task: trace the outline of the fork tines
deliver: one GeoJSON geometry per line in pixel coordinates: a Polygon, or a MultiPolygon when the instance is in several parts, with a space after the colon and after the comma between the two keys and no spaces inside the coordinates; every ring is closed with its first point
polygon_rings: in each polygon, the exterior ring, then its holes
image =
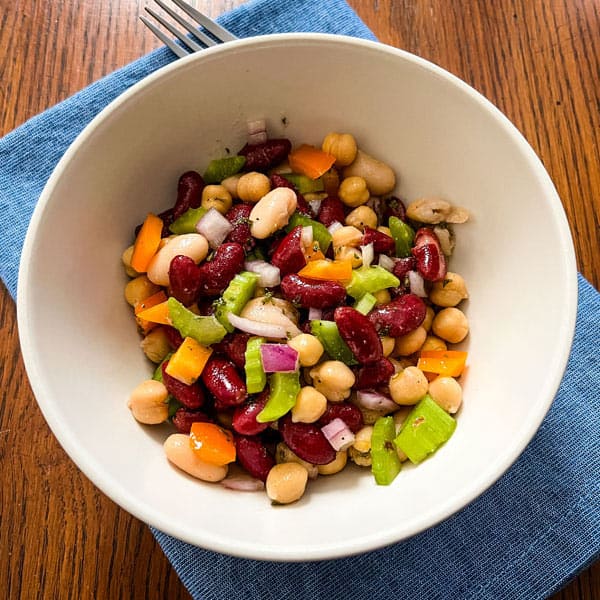
{"type": "Polygon", "coordinates": [[[148,6],[144,8],[155,20],[175,36],[183,45],[178,44],[144,16],[139,16],[143,23],[179,57],[184,57],[193,52],[228,41],[237,39],[233,34],[193,7],[182,0],[173,0],[171,1],[195,21],[197,25],[191,23],[161,0],[153,0],[186,31],[182,31],[171,22],[148,6]],[[199,24],[205,31],[198,29],[199,24]]]}

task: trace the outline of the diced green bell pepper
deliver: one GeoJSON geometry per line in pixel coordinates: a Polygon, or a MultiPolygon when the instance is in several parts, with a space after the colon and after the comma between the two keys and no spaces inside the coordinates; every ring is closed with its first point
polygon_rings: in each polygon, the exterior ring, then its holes
{"type": "Polygon", "coordinates": [[[169,230],[173,233],[179,235],[190,233],[196,233],[196,225],[203,215],[207,212],[205,208],[201,207],[196,208],[190,208],[177,219],[169,226],[169,230]]]}
{"type": "Polygon", "coordinates": [[[314,320],[310,322],[311,333],[317,337],[323,346],[327,354],[334,360],[338,360],[349,366],[358,364],[358,363],[352,352],[346,343],[341,337],[336,323],[334,321],[320,320],[314,320]]]}
{"type": "Polygon", "coordinates": [[[391,234],[395,242],[396,256],[400,258],[405,257],[409,257],[411,254],[411,250],[415,235],[414,231],[410,226],[397,217],[391,216],[388,223],[391,234]]]}
{"type": "Polygon", "coordinates": [[[384,289],[397,287],[400,283],[399,279],[390,272],[379,266],[370,266],[367,268],[363,268],[354,269],[352,273],[352,277],[346,288],[347,293],[355,299],[359,299],[367,293],[373,294],[384,289]]]}
{"type": "Polygon", "coordinates": [[[308,217],[298,212],[294,212],[290,219],[289,223],[286,227],[286,232],[288,232],[298,225],[305,226],[311,226],[313,231],[313,239],[318,242],[321,250],[324,254],[326,253],[332,240],[332,236],[323,224],[308,217]]]}
{"type": "Polygon", "coordinates": [[[239,172],[244,165],[246,160],[244,156],[236,156],[238,155],[212,160],[207,167],[206,171],[203,175],[203,179],[206,184],[215,184],[220,183],[225,179],[239,172]]]}
{"type": "Polygon", "coordinates": [[[322,192],[324,189],[322,178],[312,179],[303,174],[293,173],[283,173],[280,175],[292,184],[300,194],[304,194],[322,192]]]}

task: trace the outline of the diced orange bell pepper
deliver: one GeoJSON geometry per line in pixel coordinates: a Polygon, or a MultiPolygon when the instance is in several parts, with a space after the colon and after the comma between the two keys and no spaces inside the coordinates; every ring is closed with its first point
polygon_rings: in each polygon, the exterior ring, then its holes
{"type": "Polygon", "coordinates": [[[321,260],[325,259],[325,255],[323,253],[320,249],[318,242],[314,242],[308,246],[303,248],[305,257],[307,262],[317,260],[321,260]]]}
{"type": "Polygon", "coordinates": [[[163,224],[162,219],[149,212],[135,240],[131,263],[132,268],[139,273],[143,273],[147,271],[148,266],[151,260],[158,250],[161,239],[163,224]]]}
{"type": "Polygon", "coordinates": [[[156,324],[171,325],[172,323],[169,316],[168,302],[165,299],[165,301],[138,312],[136,316],[140,319],[151,322],[156,324]]]}
{"type": "Polygon", "coordinates": [[[190,446],[201,460],[208,463],[221,466],[235,461],[236,457],[236,449],[233,435],[228,431],[212,423],[200,422],[196,422],[191,424],[190,437],[190,446]]]}
{"type": "Polygon", "coordinates": [[[212,352],[211,348],[202,345],[194,339],[190,337],[186,337],[183,342],[176,351],[170,358],[165,370],[167,374],[188,385],[193,384],[201,374],[212,352]]]}
{"type": "Polygon", "coordinates": [[[288,155],[288,162],[293,171],[307,176],[312,179],[317,179],[325,173],[332,167],[336,160],[334,156],[325,152],[318,148],[305,144],[297,148],[288,155]]]}
{"type": "Polygon", "coordinates": [[[301,269],[298,273],[300,276],[312,279],[323,280],[348,281],[352,278],[352,263],[348,260],[336,260],[321,259],[309,261],[306,266],[301,269]]]}
{"type": "Polygon", "coordinates": [[[135,306],[134,311],[137,323],[142,333],[146,334],[158,324],[157,322],[139,317],[141,313],[166,301],[167,297],[164,291],[161,290],[139,302],[135,306]]]}
{"type": "Polygon", "coordinates": [[[456,377],[461,375],[465,367],[468,353],[463,351],[441,350],[422,351],[418,360],[417,367],[422,371],[428,373],[436,373],[440,375],[456,377]]]}

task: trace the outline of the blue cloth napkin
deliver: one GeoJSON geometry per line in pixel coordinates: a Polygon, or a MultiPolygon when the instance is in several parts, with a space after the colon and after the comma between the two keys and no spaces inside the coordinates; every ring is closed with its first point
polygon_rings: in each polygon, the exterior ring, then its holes
{"type": "MultiPolygon", "coordinates": [[[[309,563],[273,563],[233,558],[194,547],[154,530],[156,538],[193,597],[204,600],[242,599],[273,600],[327,599],[384,600],[395,598],[439,600],[546,598],[600,555],[600,366],[597,361],[600,336],[600,294],[580,275],[576,334],[567,370],[556,398],[539,431],[522,456],[496,484],[466,508],[439,525],[407,541],[357,557],[309,563]]],[[[168,50],[161,48],[97,82],[18,128],[0,141],[0,277],[15,297],[19,258],[29,218],[46,181],[59,159],[82,128],[110,101],[134,83],[175,58],[168,50]]],[[[375,38],[343,0],[254,0],[221,17],[220,22],[240,37],[287,31],[315,31],[375,38]]]]}

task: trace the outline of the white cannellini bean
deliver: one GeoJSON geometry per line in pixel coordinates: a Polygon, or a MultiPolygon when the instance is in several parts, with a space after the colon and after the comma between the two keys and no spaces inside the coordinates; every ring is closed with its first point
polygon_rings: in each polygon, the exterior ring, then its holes
{"type": "Polygon", "coordinates": [[[210,482],[217,482],[223,480],[227,474],[228,470],[227,465],[223,466],[212,465],[201,460],[190,446],[190,439],[188,435],[176,433],[169,436],[164,443],[164,449],[168,460],[179,468],[195,478],[210,482]]]}
{"type": "Polygon", "coordinates": [[[258,239],[265,239],[286,225],[297,206],[297,198],[295,192],[288,188],[279,187],[272,190],[265,195],[256,203],[251,212],[249,218],[251,222],[251,232],[252,236],[258,239]]]}
{"type": "Polygon", "coordinates": [[[197,264],[207,256],[209,246],[207,240],[203,235],[195,233],[191,233],[176,236],[170,239],[155,255],[150,262],[147,272],[148,279],[157,285],[168,286],[169,282],[168,272],[171,261],[175,256],[180,255],[188,256],[197,264]]]}

